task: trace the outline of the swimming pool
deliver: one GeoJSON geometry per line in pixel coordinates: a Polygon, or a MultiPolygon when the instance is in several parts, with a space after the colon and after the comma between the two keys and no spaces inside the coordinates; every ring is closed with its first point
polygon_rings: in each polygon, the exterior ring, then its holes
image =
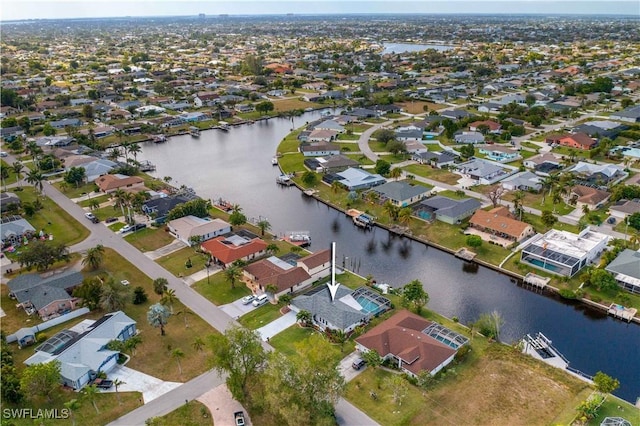
{"type": "Polygon", "coordinates": [[[383,309],[380,305],[373,301],[368,299],[364,296],[360,296],[356,298],[356,301],[362,306],[362,310],[366,312],[367,313],[374,315],[382,311],[383,309]]]}
{"type": "Polygon", "coordinates": [[[559,267],[551,263],[541,261],[541,260],[535,258],[527,257],[522,260],[526,262],[536,266],[550,271],[559,274],[563,274],[564,270],[564,268],[559,267]]]}

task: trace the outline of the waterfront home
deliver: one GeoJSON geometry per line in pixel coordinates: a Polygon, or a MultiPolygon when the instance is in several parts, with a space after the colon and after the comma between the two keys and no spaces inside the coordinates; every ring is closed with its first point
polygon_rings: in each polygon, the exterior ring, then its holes
{"type": "Polygon", "coordinates": [[[485,138],[483,134],[479,132],[473,132],[459,131],[454,134],[454,139],[456,143],[465,144],[477,144],[485,142],[485,138]]]}
{"type": "Polygon", "coordinates": [[[453,361],[458,349],[468,342],[467,338],[437,323],[428,320],[407,310],[402,310],[356,339],[356,350],[361,353],[368,351],[374,351],[385,360],[394,360],[401,371],[413,377],[417,377],[422,372],[427,372],[433,376],[453,361]]]}
{"type": "Polygon", "coordinates": [[[412,155],[412,160],[416,161],[421,164],[428,164],[435,167],[440,168],[454,164],[460,157],[454,152],[449,151],[445,151],[435,152],[427,151],[425,152],[417,152],[412,155]]]}
{"type": "Polygon", "coordinates": [[[480,147],[479,148],[479,153],[486,155],[489,160],[491,160],[503,163],[514,161],[521,158],[520,154],[517,150],[502,146],[496,145],[485,145],[480,147]]]}
{"type": "Polygon", "coordinates": [[[76,140],[74,138],[64,135],[66,136],[45,136],[37,138],[35,142],[38,146],[43,147],[51,147],[49,148],[57,147],[68,146],[76,140]]]}
{"type": "Polygon", "coordinates": [[[142,205],[142,211],[150,217],[154,218],[157,223],[164,223],[167,216],[170,211],[179,205],[194,199],[192,196],[185,194],[177,194],[166,197],[162,197],[148,200],[142,205]]]}
{"type": "Polygon", "coordinates": [[[611,185],[624,179],[628,174],[623,168],[617,165],[604,163],[602,164],[595,164],[580,161],[566,171],[576,174],[577,180],[592,185],[604,186],[605,185],[611,185]]]}
{"type": "Polygon", "coordinates": [[[80,272],[70,271],[61,272],[57,271],[46,277],[33,273],[23,274],[9,281],[7,285],[11,296],[16,299],[18,303],[17,307],[24,309],[30,315],[35,312],[44,320],[56,317],[75,309],[79,304],[80,300],[72,296],[73,289],[82,283],[83,276],[80,272]]]}
{"type": "Polygon", "coordinates": [[[455,165],[455,171],[462,175],[464,177],[471,180],[476,184],[490,185],[499,181],[517,172],[517,168],[505,165],[501,165],[482,159],[474,158],[466,162],[455,165]]]}
{"type": "Polygon", "coordinates": [[[499,206],[488,211],[484,210],[477,210],[469,221],[470,227],[489,235],[488,241],[492,240],[491,236],[495,236],[501,238],[514,242],[519,242],[531,235],[535,234],[533,227],[529,224],[515,219],[506,206],[499,206]]]}
{"type": "Polygon", "coordinates": [[[609,209],[611,216],[623,221],[629,216],[635,213],[640,212],[640,199],[627,200],[623,199],[624,200],[620,200],[610,207],[609,209]]]}
{"type": "Polygon", "coordinates": [[[268,286],[272,285],[276,287],[272,294],[276,297],[286,293],[292,293],[308,286],[315,280],[305,269],[274,256],[257,261],[243,268],[243,273],[249,285],[257,286],[262,292],[266,292],[268,286]]]}
{"type": "Polygon", "coordinates": [[[335,173],[346,170],[347,168],[354,167],[359,167],[360,164],[355,160],[340,154],[336,155],[332,155],[324,157],[307,158],[303,161],[306,167],[313,171],[325,173],[335,173]]]}
{"type": "Polygon", "coordinates": [[[110,341],[117,340],[124,342],[136,334],[136,322],[121,311],[117,311],[105,315],[97,320],[85,320],[80,324],[72,329],[66,329],[56,334],[37,347],[35,354],[23,362],[27,365],[40,364],[56,360],[60,362],[60,369],[62,384],[75,390],[79,390],[96,378],[100,372],[107,374],[116,366],[120,352],[107,349],[107,345],[110,341]]]}
{"type": "Polygon", "coordinates": [[[571,188],[570,192],[567,197],[569,202],[575,202],[578,209],[582,210],[585,205],[591,210],[595,210],[601,207],[605,203],[606,203],[611,195],[609,192],[583,185],[576,185],[571,188]]]}
{"type": "Polygon", "coordinates": [[[450,224],[459,224],[465,219],[469,217],[477,210],[481,207],[481,203],[477,200],[472,198],[467,198],[458,200],[438,195],[424,200],[414,207],[414,214],[422,219],[431,221],[435,219],[450,224]]]}
{"type": "Polygon", "coordinates": [[[611,273],[622,288],[632,293],[640,294],[640,251],[634,251],[629,249],[625,249],[610,263],[606,266],[605,270],[611,273]]]}
{"type": "Polygon", "coordinates": [[[119,165],[117,163],[107,159],[96,159],[88,163],[82,164],[79,166],[85,169],[86,182],[93,182],[100,177],[109,174],[109,172],[119,165]]]}
{"type": "Polygon", "coordinates": [[[216,237],[201,244],[201,249],[210,255],[213,260],[218,264],[227,267],[237,260],[251,261],[265,254],[267,245],[264,241],[257,236],[245,230],[241,230],[220,236],[216,237]]]}
{"type": "Polygon", "coordinates": [[[394,205],[400,207],[405,207],[411,204],[413,204],[425,198],[430,192],[431,188],[428,188],[419,184],[411,184],[405,181],[391,181],[378,186],[370,190],[378,195],[378,202],[382,204],[388,200],[394,205]]]}
{"type": "Polygon", "coordinates": [[[68,118],[60,120],[52,121],[49,124],[54,128],[59,129],[63,129],[66,127],[78,127],[82,125],[83,124],[81,120],[76,118],[68,118]]]}
{"type": "Polygon", "coordinates": [[[302,268],[310,275],[320,277],[326,276],[330,272],[331,260],[331,251],[328,249],[324,249],[297,260],[297,266],[302,268]]]}
{"type": "Polygon", "coordinates": [[[529,171],[523,171],[525,172],[520,172],[505,179],[501,182],[503,188],[507,190],[518,190],[538,192],[542,188],[541,179],[539,176],[529,171]]]}
{"type": "Polygon", "coordinates": [[[167,223],[168,229],[171,235],[191,247],[196,240],[200,243],[208,240],[217,236],[229,233],[232,229],[230,224],[223,220],[218,218],[213,219],[207,218],[200,218],[192,215],[188,215],[177,219],[172,220],[167,223]]]}
{"type": "Polygon", "coordinates": [[[23,241],[32,237],[36,231],[34,227],[25,219],[20,216],[11,216],[3,217],[0,222],[0,235],[3,249],[10,246],[18,246],[22,245],[23,241]]]}
{"type": "Polygon", "coordinates": [[[328,120],[326,120],[318,124],[313,127],[314,130],[326,130],[338,133],[343,133],[345,132],[345,128],[340,124],[332,119],[328,120]]]}
{"type": "Polygon", "coordinates": [[[11,192],[2,192],[0,195],[0,211],[3,213],[12,208],[19,208],[21,204],[20,198],[11,192]]]}
{"type": "Polygon", "coordinates": [[[313,156],[311,157],[336,155],[340,154],[340,148],[338,145],[327,142],[305,142],[300,145],[299,149],[303,156],[313,156]]]}
{"type": "Polygon", "coordinates": [[[451,110],[441,111],[440,116],[456,121],[465,118],[470,117],[474,114],[472,114],[464,110],[454,109],[455,110],[451,110]]]}
{"type": "Polygon", "coordinates": [[[385,183],[386,179],[378,174],[373,174],[358,168],[349,168],[341,172],[335,174],[340,183],[346,187],[349,191],[371,188],[385,183]]]}
{"type": "Polygon", "coordinates": [[[337,289],[334,300],[332,300],[328,286],[322,285],[294,298],[290,306],[294,312],[307,311],[311,313],[312,323],[320,329],[340,330],[346,333],[352,332],[356,327],[368,323],[371,318],[380,314],[391,308],[391,301],[365,286],[354,290],[341,285],[337,289]]]}
{"type": "Polygon", "coordinates": [[[119,174],[106,174],[95,179],[95,183],[99,188],[101,192],[107,193],[111,193],[121,189],[125,190],[140,189],[144,188],[144,180],[137,176],[130,176],[119,174]]]}
{"type": "Polygon", "coordinates": [[[538,234],[532,238],[523,249],[521,255],[521,262],[525,264],[557,274],[572,277],[587,265],[595,262],[605,249],[610,237],[604,234],[592,231],[588,226],[578,234],[553,229],[542,235],[538,234]]]}

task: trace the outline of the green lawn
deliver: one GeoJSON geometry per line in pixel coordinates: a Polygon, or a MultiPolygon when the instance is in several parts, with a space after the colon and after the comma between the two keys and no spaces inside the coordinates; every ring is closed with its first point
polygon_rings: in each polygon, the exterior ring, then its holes
{"type": "MultiPolygon", "coordinates": [[[[320,333],[311,328],[305,328],[301,327],[297,324],[296,324],[270,338],[269,342],[274,348],[288,357],[291,357],[297,355],[296,345],[308,338],[313,334],[318,334],[320,333]]],[[[336,362],[338,362],[350,353],[355,350],[355,345],[352,340],[349,340],[343,344],[342,351],[339,344],[332,344],[331,349],[331,353],[332,359],[336,362]]]]}
{"type": "Polygon", "coordinates": [[[279,163],[280,167],[285,173],[302,172],[307,170],[304,165],[304,160],[305,158],[302,153],[295,153],[291,154],[287,154],[279,158],[279,163]]]}
{"type": "Polygon", "coordinates": [[[92,199],[83,200],[77,203],[79,206],[84,207],[91,207],[92,203],[97,201],[100,204],[107,202],[110,198],[111,197],[107,194],[103,194],[105,195],[101,195],[90,198],[92,199]]]}
{"type": "Polygon", "coordinates": [[[438,195],[448,197],[448,198],[460,200],[461,199],[470,198],[466,193],[458,194],[457,192],[449,190],[444,190],[446,191],[442,191],[438,192],[438,195]]]}
{"type": "Polygon", "coordinates": [[[206,278],[192,285],[195,290],[216,305],[220,305],[227,304],[247,295],[251,294],[251,292],[243,282],[235,282],[235,288],[231,288],[229,281],[225,277],[223,272],[220,271],[210,275],[208,281],[206,278]]]}
{"type": "Polygon", "coordinates": [[[253,330],[257,329],[273,321],[281,316],[280,311],[281,305],[276,305],[268,303],[242,316],[238,321],[244,326],[253,330]]]}
{"type": "Polygon", "coordinates": [[[131,233],[124,237],[124,239],[143,252],[152,251],[165,246],[173,242],[175,239],[169,232],[165,231],[164,227],[159,228],[147,227],[147,228],[131,233]]]}
{"type": "MultiPolygon", "coordinates": [[[[18,181],[17,176],[14,172],[12,166],[3,160],[0,160],[0,168],[8,170],[9,174],[8,178],[6,180],[2,181],[2,184],[3,190],[5,185],[9,185],[14,183],[18,181]]],[[[24,175],[29,170],[25,167],[24,167],[22,172],[20,173],[24,175]]]]}
{"type": "Polygon", "coordinates": [[[455,185],[462,177],[449,171],[444,169],[433,168],[433,167],[427,165],[413,164],[403,167],[403,168],[407,173],[431,179],[451,185],[455,185]]]}
{"type": "Polygon", "coordinates": [[[297,138],[301,131],[300,130],[296,130],[285,137],[280,143],[278,147],[278,152],[282,153],[297,152],[300,142],[297,138]]]}
{"type": "Polygon", "coordinates": [[[67,197],[71,199],[80,197],[88,193],[92,193],[98,190],[97,184],[92,183],[88,183],[79,187],[72,185],[66,184],[62,186],[62,181],[53,184],[57,189],[64,193],[67,197]]]}
{"type": "Polygon", "coordinates": [[[206,258],[204,255],[196,253],[192,247],[186,247],[182,249],[156,260],[156,262],[175,275],[179,277],[190,275],[205,268],[206,258]],[[186,263],[189,258],[192,263],[192,267],[187,269],[186,263]]]}
{"type": "Polygon", "coordinates": [[[372,151],[377,152],[387,152],[386,146],[387,145],[372,138],[368,141],[368,144],[372,151]]]}
{"type": "Polygon", "coordinates": [[[347,157],[359,162],[362,165],[373,165],[375,164],[372,160],[368,159],[365,155],[361,154],[342,154],[347,157]]]}
{"type": "Polygon", "coordinates": [[[356,141],[359,140],[359,136],[360,135],[343,133],[338,135],[338,140],[352,141],[356,141]]]}
{"type": "Polygon", "coordinates": [[[209,409],[203,404],[196,400],[193,400],[183,405],[165,416],[152,418],[145,423],[149,426],[192,426],[213,425],[213,420],[209,409]]]}
{"type": "Polygon", "coordinates": [[[605,417],[621,417],[627,420],[633,425],[640,425],[640,409],[625,401],[613,395],[607,395],[606,399],[600,408],[596,417],[587,423],[590,426],[599,426],[605,417]]]}

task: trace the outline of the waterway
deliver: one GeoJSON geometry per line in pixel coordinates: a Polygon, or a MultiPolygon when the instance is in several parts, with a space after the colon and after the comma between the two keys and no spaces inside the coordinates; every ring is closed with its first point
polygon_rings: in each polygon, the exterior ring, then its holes
{"type": "MultiPolygon", "coordinates": [[[[331,241],[337,241],[338,262],[363,275],[372,274],[377,281],[399,286],[418,278],[430,295],[429,308],[449,317],[457,316],[463,324],[473,322],[483,313],[497,310],[505,320],[501,335],[504,341],[513,342],[527,333],[543,332],[570,361],[571,366],[592,375],[601,370],[621,381],[617,395],[632,402],[640,395],[640,326],[619,321],[593,309],[544,296],[518,286],[508,277],[493,270],[464,262],[448,254],[409,239],[395,237],[379,227],[369,232],[356,228],[346,216],[303,194],[294,187],[284,188],[276,185],[275,179],[279,174],[278,168],[271,165],[271,160],[281,139],[291,130],[292,122],[285,119],[272,120],[232,128],[229,132],[214,130],[202,132],[200,138],[193,138],[188,135],[173,137],[165,144],[145,143],[139,158],[156,164],[158,177],[171,176],[173,185],[186,185],[194,188],[201,197],[209,199],[222,198],[242,207],[247,217],[256,219],[265,218],[270,222],[274,233],[283,234],[289,231],[310,231],[312,239],[311,251],[328,248],[331,241]]],[[[320,116],[320,112],[308,112],[293,121],[296,128],[320,116]]]]}
{"type": "Polygon", "coordinates": [[[433,49],[437,51],[445,51],[453,49],[453,46],[448,45],[428,44],[418,44],[396,43],[384,43],[383,45],[384,49],[381,53],[382,55],[395,53],[396,54],[425,51],[429,49],[433,49]]]}

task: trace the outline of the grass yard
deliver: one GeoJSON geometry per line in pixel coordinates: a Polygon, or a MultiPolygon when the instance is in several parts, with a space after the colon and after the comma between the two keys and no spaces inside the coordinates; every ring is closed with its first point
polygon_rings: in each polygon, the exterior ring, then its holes
{"type": "MultiPolygon", "coordinates": [[[[15,174],[12,166],[3,160],[0,160],[0,168],[4,169],[8,169],[9,175],[7,179],[2,181],[2,184],[3,190],[6,185],[8,185],[12,184],[18,181],[18,176],[15,174]]],[[[28,170],[24,167],[23,166],[23,171],[20,173],[24,175],[28,170]]]]}
{"type": "Polygon", "coordinates": [[[386,146],[387,145],[382,142],[380,142],[372,138],[368,141],[369,148],[370,147],[373,152],[387,152],[386,146]]]}
{"type": "Polygon", "coordinates": [[[294,153],[290,154],[287,154],[279,158],[278,160],[280,168],[286,173],[303,172],[307,170],[304,165],[304,160],[305,158],[302,153],[294,153]]]}
{"type": "Polygon", "coordinates": [[[165,231],[163,227],[159,228],[147,227],[147,228],[131,233],[124,237],[124,239],[143,252],[156,250],[173,242],[175,239],[170,233],[165,231]]]}
{"type": "Polygon", "coordinates": [[[300,100],[298,97],[293,99],[273,99],[272,102],[274,105],[274,111],[279,112],[300,109],[313,108],[317,108],[322,106],[321,104],[300,100]]]}
{"type": "Polygon", "coordinates": [[[356,134],[352,134],[342,133],[338,135],[338,140],[354,141],[358,141],[360,136],[356,134]]]}
{"type": "Polygon", "coordinates": [[[434,168],[430,166],[417,164],[413,164],[403,167],[403,168],[407,173],[431,179],[448,184],[453,185],[457,184],[458,180],[462,177],[447,170],[443,169],[434,168]]]}
{"type": "Polygon", "coordinates": [[[208,283],[206,278],[192,285],[195,290],[216,305],[222,305],[230,303],[251,293],[244,283],[240,281],[235,283],[235,288],[232,289],[230,283],[225,277],[223,271],[218,272],[210,275],[208,283]]]}
{"type": "MultiPolygon", "coordinates": [[[[542,211],[545,210],[555,211],[557,215],[565,215],[573,211],[575,207],[567,205],[562,200],[560,203],[554,204],[551,195],[550,197],[547,190],[544,196],[544,203],[543,201],[543,193],[533,193],[524,191],[523,205],[526,207],[531,207],[542,211]]],[[[503,198],[509,201],[513,201],[514,196],[514,192],[512,191],[505,194],[503,198]]],[[[486,191],[485,195],[491,191],[486,191]]]]}
{"type": "Polygon", "coordinates": [[[355,133],[361,133],[371,128],[372,126],[367,124],[361,123],[352,123],[350,124],[345,125],[346,129],[350,130],[355,133]]]}
{"type": "Polygon", "coordinates": [[[365,155],[361,154],[342,154],[347,157],[359,162],[362,165],[374,165],[375,163],[371,160],[368,159],[365,155]]]}
{"type": "Polygon", "coordinates": [[[586,384],[554,368],[523,355],[510,347],[497,344],[490,345],[484,350],[477,345],[482,338],[477,338],[472,351],[467,361],[450,369],[435,386],[426,391],[410,385],[402,405],[397,405],[392,401],[391,392],[385,384],[385,379],[393,373],[380,369],[368,369],[347,385],[346,398],[368,414],[381,424],[388,425],[497,424],[517,424],[521,425],[538,424],[552,424],[558,413],[574,403],[575,397],[587,388],[586,384]],[[374,401],[369,395],[372,390],[379,396],[374,401]]]}
{"type": "Polygon", "coordinates": [[[165,416],[152,418],[147,421],[148,426],[194,426],[213,425],[213,419],[209,410],[205,405],[194,399],[187,404],[183,405],[165,416]]]}
{"type": "MultiPolygon", "coordinates": [[[[99,188],[93,183],[88,183],[78,187],[68,184],[62,185],[63,181],[53,183],[53,187],[54,186],[63,193],[70,199],[78,198],[86,194],[95,192],[99,188]]],[[[95,195],[98,196],[98,194],[95,195]]]]}
{"type": "MultiPolygon", "coordinates": [[[[295,345],[300,343],[314,334],[321,334],[311,328],[305,328],[301,327],[297,324],[294,325],[272,337],[269,342],[274,348],[289,358],[298,354],[295,345]]],[[[331,357],[336,363],[355,350],[355,345],[351,339],[344,343],[342,351],[339,344],[331,344],[331,357]]]]}
{"type": "Polygon", "coordinates": [[[111,197],[107,194],[103,194],[105,195],[101,195],[94,197],[90,198],[92,199],[83,200],[77,203],[79,206],[84,207],[91,207],[92,203],[97,201],[100,204],[107,202],[110,198],[111,197]]]}
{"type": "Polygon", "coordinates": [[[447,197],[453,199],[459,200],[467,198],[471,198],[465,193],[458,194],[457,192],[449,190],[446,190],[438,192],[438,195],[447,197]]]}
{"type": "MultiPolygon", "coordinates": [[[[48,234],[53,235],[55,240],[68,245],[72,245],[86,239],[90,231],[79,223],[65,211],[49,198],[40,198],[43,208],[27,219],[36,230],[36,231],[43,230],[48,234]]],[[[16,195],[20,198],[22,202],[34,202],[38,196],[34,188],[28,187],[24,187],[23,191],[16,192],[16,195]]]]}
{"type": "Polygon", "coordinates": [[[280,143],[278,147],[278,152],[283,153],[298,152],[298,148],[300,141],[296,138],[300,134],[300,130],[296,130],[285,137],[280,143]]]}
{"type": "Polygon", "coordinates": [[[186,247],[182,249],[156,260],[156,262],[178,277],[190,275],[205,268],[206,258],[204,255],[195,252],[193,248],[189,247],[186,247]],[[191,259],[192,265],[191,269],[186,267],[186,263],[188,259],[191,259]]]}
{"type": "Polygon", "coordinates": [[[606,399],[600,408],[596,417],[587,423],[590,426],[599,426],[605,417],[622,417],[629,421],[633,425],[640,425],[640,409],[625,401],[613,395],[607,395],[606,399]]]}
{"type": "Polygon", "coordinates": [[[243,326],[253,330],[255,330],[273,321],[281,316],[280,311],[281,305],[276,305],[268,303],[244,315],[238,320],[243,326]]]}

